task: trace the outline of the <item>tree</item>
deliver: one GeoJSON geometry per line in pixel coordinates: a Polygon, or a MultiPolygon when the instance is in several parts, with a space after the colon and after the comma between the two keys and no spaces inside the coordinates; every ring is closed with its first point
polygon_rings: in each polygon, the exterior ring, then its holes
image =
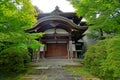
{"type": "Polygon", "coordinates": [[[118,80],[118,79],[120,76],[120,67],[119,69],[120,65],[120,49],[119,51],[120,45],[119,47],[120,43],[120,38],[118,37],[116,37],[112,39],[108,39],[102,40],[93,46],[91,46],[85,54],[85,66],[88,71],[98,77],[102,80],[118,80]]]}
{"type": "Polygon", "coordinates": [[[119,33],[120,31],[119,26],[120,28],[120,4],[118,0],[106,0],[108,1],[102,0],[70,0],[73,5],[76,9],[76,13],[80,16],[82,16],[86,18],[88,25],[90,24],[92,26],[89,26],[89,30],[90,29],[94,31],[96,31],[100,33],[100,36],[103,36],[103,33],[110,34],[110,35],[113,34],[119,33]]]}
{"type": "Polygon", "coordinates": [[[40,13],[43,13],[42,9],[41,11],[37,6],[34,6],[35,11],[34,11],[37,17],[40,13]]]}
{"type": "Polygon", "coordinates": [[[26,31],[23,31],[33,26],[34,23],[35,25],[36,20],[34,12],[34,9],[32,5],[31,4],[30,0],[11,0],[13,1],[8,0],[4,0],[0,2],[0,17],[1,15],[0,22],[0,41],[1,45],[5,45],[3,44],[7,42],[12,43],[14,43],[10,45],[10,47],[13,46],[22,46],[20,45],[24,46],[23,45],[27,47],[28,46],[28,42],[30,39],[32,43],[33,40],[33,42],[35,41],[37,43],[35,40],[35,38],[38,38],[36,37],[41,36],[40,32],[39,34],[29,34],[24,32],[26,31]]]}
{"type": "MultiPolygon", "coordinates": [[[[120,34],[120,4],[119,0],[70,0],[73,5],[76,9],[76,13],[80,16],[82,16],[86,18],[87,22],[88,26],[89,24],[89,29],[100,37],[100,39],[103,39],[105,33],[106,37],[104,40],[101,40],[96,44],[88,48],[87,52],[85,54],[85,64],[86,70],[87,70],[98,77],[103,80],[117,80],[120,76],[120,68],[119,70],[120,64],[120,56],[119,52],[120,38],[119,32],[120,34]]],[[[93,32],[92,36],[94,34],[93,32]]]]}
{"type": "MultiPolygon", "coordinates": [[[[34,49],[41,45],[40,42],[36,41],[35,39],[43,35],[41,34],[43,33],[34,34],[30,34],[25,32],[25,30],[33,26],[37,20],[36,20],[34,12],[34,8],[31,3],[30,0],[0,0],[0,57],[5,56],[10,57],[10,55],[8,54],[14,55],[11,53],[16,53],[14,54],[19,56],[17,57],[20,57],[20,55],[24,57],[26,55],[22,55],[26,52],[27,56],[28,54],[27,48],[30,47],[34,48],[34,49]],[[15,51],[12,50],[15,49],[15,51]],[[17,52],[18,54],[16,54],[17,52]]],[[[5,64],[4,58],[0,58],[0,66],[4,64],[5,64]]],[[[14,56],[13,58],[15,58],[14,56]]],[[[9,59],[8,57],[7,59],[9,59]]],[[[19,69],[18,67],[17,69],[19,69]]],[[[22,66],[22,63],[21,64],[22,66]]]]}

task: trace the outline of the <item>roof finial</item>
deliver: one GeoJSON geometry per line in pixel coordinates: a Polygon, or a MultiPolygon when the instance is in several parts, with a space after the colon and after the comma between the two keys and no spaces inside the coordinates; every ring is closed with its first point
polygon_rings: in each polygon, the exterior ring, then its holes
{"type": "Polygon", "coordinates": [[[52,15],[58,15],[62,13],[61,9],[60,11],[59,8],[60,7],[56,6],[54,11],[51,12],[52,15]]]}
{"type": "Polygon", "coordinates": [[[57,6],[54,8],[57,10],[59,10],[59,7],[57,6]]]}

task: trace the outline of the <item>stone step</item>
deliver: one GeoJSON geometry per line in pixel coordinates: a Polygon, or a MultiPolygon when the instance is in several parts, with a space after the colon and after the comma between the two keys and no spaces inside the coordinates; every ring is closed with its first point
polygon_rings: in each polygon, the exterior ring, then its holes
{"type": "Polygon", "coordinates": [[[65,71],[63,67],[66,66],[81,66],[80,62],[78,61],[80,60],[74,60],[76,61],[69,59],[71,60],[65,59],[41,59],[39,62],[33,63],[32,64],[33,71],[32,72],[28,74],[28,76],[31,75],[39,76],[39,79],[35,79],[37,80],[41,79],[39,80],[83,80],[81,76],[79,75],[72,75],[68,72],[66,70],[65,71]]]}
{"type": "MultiPolygon", "coordinates": [[[[58,76],[60,77],[56,76],[58,77],[52,76],[48,76],[45,78],[42,77],[42,79],[40,76],[36,76],[32,75],[33,76],[29,75],[31,76],[26,76],[21,79],[27,80],[25,79],[29,79],[32,80],[30,79],[35,80],[84,80],[80,77],[66,77],[58,76]]],[[[84,79],[87,80],[98,80],[96,79],[84,79]]]]}
{"type": "Polygon", "coordinates": [[[35,79],[36,80],[76,80],[74,79],[78,80],[82,80],[82,76],[78,75],[72,75],[63,68],[62,67],[60,68],[55,68],[41,67],[38,67],[34,68],[34,69],[31,73],[27,74],[29,75],[24,77],[27,78],[35,78],[35,79]],[[38,76],[39,76],[39,78],[37,77],[38,78],[36,79],[36,76],[38,76]],[[44,76],[46,77],[43,77],[44,76]]]}

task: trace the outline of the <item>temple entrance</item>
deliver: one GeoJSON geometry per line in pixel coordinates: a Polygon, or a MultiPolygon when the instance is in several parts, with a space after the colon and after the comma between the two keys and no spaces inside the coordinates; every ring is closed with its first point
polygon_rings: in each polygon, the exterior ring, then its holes
{"type": "MultiPolygon", "coordinates": [[[[75,14],[77,13],[69,12],[65,13],[58,9],[60,8],[56,7],[55,10],[50,13],[42,13],[37,16],[38,21],[33,28],[27,29],[26,32],[33,33],[40,33],[40,32],[44,33],[42,37],[41,36],[36,39],[37,40],[43,43],[44,45],[45,43],[45,50],[41,50],[40,55],[41,58],[62,59],[70,59],[80,57],[81,59],[81,55],[79,55],[80,50],[82,52],[83,52],[82,50],[82,46],[80,42],[81,42],[82,38],[85,34],[82,34],[88,29],[88,25],[87,27],[86,22],[83,22],[82,19],[83,18],[82,16],[80,17],[75,14]],[[80,47],[78,46],[78,49],[76,49],[76,45],[81,45],[80,46],[80,47]]],[[[39,53],[38,54],[38,59],[36,60],[39,60],[39,53]]]]}
{"type": "Polygon", "coordinates": [[[59,58],[57,59],[62,58],[64,59],[67,58],[68,53],[67,48],[67,44],[65,43],[60,44],[62,43],[53,43],[51,44],[47,44],[47,51],[45,55],[46,58],[59,58]]]}

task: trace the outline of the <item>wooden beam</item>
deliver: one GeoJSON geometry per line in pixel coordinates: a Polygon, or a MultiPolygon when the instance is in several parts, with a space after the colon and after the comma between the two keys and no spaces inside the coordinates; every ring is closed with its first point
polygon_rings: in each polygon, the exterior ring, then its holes
{"type": "Polygon", "coordinates": [[[40,41],[46,42],[49,41],[69,41],[69,39],[41,39],[40,41]]]}
{"type": "Polygon", "coordinates": [[[69,34],[59,34],[55,33],[57,34],[46,34],[42,36],[72,36],[69,34]]]}

